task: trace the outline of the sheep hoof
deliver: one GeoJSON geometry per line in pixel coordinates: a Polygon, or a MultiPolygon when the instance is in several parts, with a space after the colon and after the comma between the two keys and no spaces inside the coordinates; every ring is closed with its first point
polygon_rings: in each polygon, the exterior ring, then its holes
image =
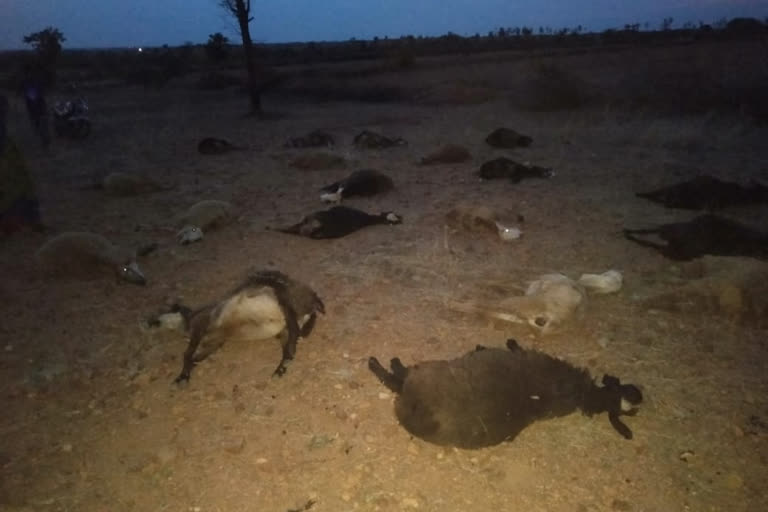
{"type": "Polygon", "coordinates": [[[188,373],[183,372],[173,381],[175,385],[181,386],[179,387],[183,386],[189,382],[190,376],[188,373]]]}

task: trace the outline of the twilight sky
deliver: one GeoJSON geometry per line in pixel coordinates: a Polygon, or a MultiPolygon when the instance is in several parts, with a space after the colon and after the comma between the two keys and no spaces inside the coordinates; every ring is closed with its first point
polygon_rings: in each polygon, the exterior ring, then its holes
{"type": "MultiPolygon", "coordinates": [[[[664,17],[672,16],[676,25],[688,21],[709,23],[724,17],[750,16],[765,19],[768,15],[768,0],[418,0],[252,0],[254,20],[251,24],[251,35],[259,42],[273,42],[369,39],[375,36],[440,35],[450,31],[462,35],[482,34],[499,27],[529,26],[574,27],[580,24],[590,30],[620,27],[627,23],[648,23],[656,29],[664,17]]],[[[178,45],[185,42],[204,43],[212,32],[222,32],[236,42],[235,24],[213,0],[0,0],[0,50],[26,47],[21,41],[24,35],[51,26],[59,28],[67,38],[64,47],[71,48],[178,45]]]]}

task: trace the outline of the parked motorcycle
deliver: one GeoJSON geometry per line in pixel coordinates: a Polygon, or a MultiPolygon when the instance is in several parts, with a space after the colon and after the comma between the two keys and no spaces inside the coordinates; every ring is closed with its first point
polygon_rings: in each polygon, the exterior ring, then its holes
{"type": "Polygon", "coordinates": [[[58,101],[55,105],[53,110],[54,116],[54,129],[59,136],[66,136],[75,139],[83,139],[88,136],[91,130],[91,123],[88,114],[89,107],[84,97],[78,97],[77,99],[65,101],[58,101]]]}

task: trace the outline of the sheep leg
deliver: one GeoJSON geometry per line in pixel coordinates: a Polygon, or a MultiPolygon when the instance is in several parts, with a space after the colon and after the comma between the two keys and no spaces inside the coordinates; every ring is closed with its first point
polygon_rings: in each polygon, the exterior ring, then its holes
{"type": "Polygon", "coordinates": [[[384,368],[375,357],[370,357],[368,363],[369,368],[380,381],[384,385],[393,392],[398,393],[402,392],[403,380],[398,378],[396,374],[391,373],[384,368]]]}
{"type": "Polygon", "coordinates": [[[392,375],[398,380],[402,383],[407,376],[408,370],[402,363],[398,357],[391,359],[390,363],[390,367],[392,371],[392,375]]]}
{"type": "Polygon", "coordinates": [[[188,346],[184,353],[183,360],[183,366],[181,372],[174,382],[178,384],[189,380],[190,378],[192,369],[196,363],[202,360],[209,355],[213,351],[209,351],[195,358],[195,353],[201,341],[205,334],[207,327],[207,322],[201,322],[192,325],[189,342],[188,346]]]}
{"type": "Polygon", "coordinates": [[[609,414],[609,420],[614,429],[621,435],[626,439],[630,440],[633,438],[633,434],[631,430],[619,419],[620,413],[612,410],[609,414]]]}
{"type": "Polygon", "coordinates": [[[633,235],[640,234],[658,234],[660,229],[642,229],[634,230],[624,229],[623,232],[625,238],[646,247],[650,247],[659,250],[663,250],[669,247],[668,245],[655,243],[635,236],[633,235]]]}
{"type": "Polygon", "coordinates": [[[283,287],[277,287],[273,289],[284,316],[286,326],[281,335],[282,357],[277,367],[273,373],[273,376],[283,376],[287,370],[286,366],[288,361],[294,358],[298,339],[300,335],[300,329],[298,323],[297,316],[283,287]]]}

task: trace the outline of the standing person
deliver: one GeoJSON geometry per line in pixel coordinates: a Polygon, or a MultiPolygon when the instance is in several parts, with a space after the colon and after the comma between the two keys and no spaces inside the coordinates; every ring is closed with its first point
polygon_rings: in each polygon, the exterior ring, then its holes
{"type": "Polygon", "coordinates": [[[0,234],[6,235],[27,227],[37,230],[43,230],[39,210],[39,205],[33,181],[20,151],[14,142],[9,137],[7,131],[7,116],[9,108],[8,99],[0,94],[0,234]]]}
{"type": "Polygon", "coordinates": [[[24,96],[29,117],[35,131],[40,138],[44,148],[49,146],[51,139],[48,115],[48,108],[44,92],[44,86],[43,73],[34,66],[29,66],[25,71],[25,75],[22,84],[22,92],[24,96]]]}

